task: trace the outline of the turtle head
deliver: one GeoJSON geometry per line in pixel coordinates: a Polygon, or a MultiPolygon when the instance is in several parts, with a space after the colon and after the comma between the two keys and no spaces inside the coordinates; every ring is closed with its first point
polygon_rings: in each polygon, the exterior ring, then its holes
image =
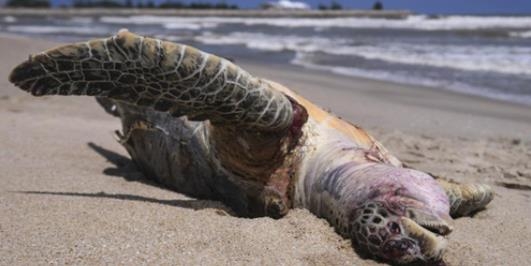
{"type": "MultiPolygon", "coordinates": [[[[395,213],[381,202],[369,202],[363,208],[359,210],[360,214],[355,219],[353,225],[354,230],[351,236],[358,246],[370,253],[384,259],[398,263],[409,263],[419,260],[429,262],[436,262],[441,260],[446,244],[446,240],[441,236],[449,233],[451,229],[444,220],[438,217],[430,217],[430,223],[418,221],[405,215],[395,213]]],[[[411,214],[416,211],[410,211],[411,214]]]]}
{"type": "Polygon", "coordinates": [[[427,174],[414,170],[381,165],[364,172],[365,174],[363,178],[369,185],[364,187],[363,200],[358,202],[350,215],[349,223],[352,229],[349,234],[359,248],[379,257],[397,263],[408,263],[416,261],[421,261],[434,263],[442,261],[442,255],[445,249],[447,241],[443,236],[448,234],[453,230],[448,223],[450,219],[448,198],[442,188],[427,174]]]}

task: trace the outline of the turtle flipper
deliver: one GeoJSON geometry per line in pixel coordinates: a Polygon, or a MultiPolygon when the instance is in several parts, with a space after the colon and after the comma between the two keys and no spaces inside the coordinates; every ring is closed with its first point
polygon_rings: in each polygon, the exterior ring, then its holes
{"type": "Polygon", "coordinates": [[[119,117],[120,116],[118,111],[116,103],[113,100],[106,97],[96,97],[96,100],[101,107],[109,114],[113,116],[119,117]]]}
{"type": "Polygon", "coordinates": [[[458,217],[467,216],[486,207],[487,204],[491,202],[494,197],[494,192],[490,186],[483,184],[460,184],[449,182],[439,178],[437,180],[448,196],[450,203],[450,215],[453,217],[458,217]]]}
{"type": "MultiPolygon", "coordinates": [[[[188,46],[141,36],[122,30],[116,36],[58,47],[32,56],[13,70],[9,78],[12,83],[36,96],[47,95],[83,95],[96,96],[107,112],[121,117],[125,136],[137,136],[124,139],[123,144],[130,138],[136,148],[127,148],[133,159],[138,162],[149,162],[149,167],[154,168],[164,164],[143,159],[152,154],[168,160],[171,156],[163,150],[180,144],[172,137],[163,145],[159,137],[151,137],[146,131],[134,130],[132,134],[130,124],[141,123],[147,117],[159,116],[165,119],[154,119],[159,128],[172,127],[168,114],[174,117],[187,116],[189,120],[209,120],[205,144],[208,148],[212,161],[224,174],[231,177],[231,182],[247,196],[249,217],[267,215],[277,217],[284,215],[290,205],[289,196],[290,173],[286,170],[295,159],[288,159],[301,134],[301,128],[308,117],[305,109],[270,83],[254,77],[228,60],[198,50],[188,46]],[[140,149],[145,146],[153,146],[155,150],[149,151],[140,149]]],[[[159,180],[173,172],[169,167],[161,167],[159,180]]]]}
{"type": "Polygon", "coordinates": [[[136,105],[152,107],[158,111],[169,112],[176,116],[187,115],[190,119],[203,120],[209,119],[213,124],[240,126],[244,128],[263,131],[276,131],[288,128],[292,121],[292,107],[289,99],[284,94],[271,88],[269,84],[256,78],[227,60],[184,45],[136,35],[124,30],[113,37],[68,45],[48,50],[32,56],[13,70],[9,78],[12,83],[36,96],[47,95],[84,95],[106,97],[136,105]]]}

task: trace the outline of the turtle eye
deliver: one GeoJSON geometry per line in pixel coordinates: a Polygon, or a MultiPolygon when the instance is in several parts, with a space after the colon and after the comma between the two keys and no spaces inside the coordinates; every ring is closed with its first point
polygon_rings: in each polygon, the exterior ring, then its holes
{"type": "Polygon", "coordinates": [[[399,224],[395,222],[392,221],[387,224],[387,225],[391,233],[395,234],[399,234],[401,231],[399,224]]]}

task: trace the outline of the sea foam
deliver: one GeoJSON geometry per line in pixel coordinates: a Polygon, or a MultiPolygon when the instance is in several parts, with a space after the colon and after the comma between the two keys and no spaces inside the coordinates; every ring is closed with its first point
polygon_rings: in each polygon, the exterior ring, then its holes
{"type": "Polygon", "coordinates": [[[457,16],[431,17],[423,15],[414,15],[403,19],[359,18],[253,18],[231,17],[179,17],[157,16],[131,16],[127,17],[109,16],[100,17],[100,21],[104,23],[121,24],[159,24],[171,28],[175,28],[178,23],[199,25],[201,27],[214,27],[221,24],[267,25],[286,28],[311,27],[319,29],[336,27],[334,28],[400,29],[423,30],[431,31],[440,30],[467,30],[490,29],[531,29],[531,17],[501,17],[491,16],[487,17],[473,16],[457,16]]]}
{"type": "Polygon", "coordinates": [[[510,37],[529,38],[531,38],[531,31],[514,31],[509,33],[510,37]]]}
{"type": "Polygon", "coordinates": [[[60,33],[83,34],[107,34],[108,29],[104,27],[91,27],[69,26],[45,26],[33,25],[29,26],[23,25],[15,25],[9,26],[6,29],[11,32],[25,33],[36,34],[45,34],[60,33]]]}
{"type": "Polygon", "coordinates": [[[412,65],[422,65],[472,71],[480,71],[519,75],[531,75],[531,47],[488,45],[478,46],[462,44],[418,44],[401,42],[368,44],[356,44],[345,38],[338,38],[332,39],[313,36],[275,35],[260,33],[234,32],[229,34],[219,35],[211,33],[205,34],[195,37],[195,41],[213,45],[244,45],[250,49],[266,51],[289,51],[310,53],[317,52],[334,55],[354,56],[371,60],[380,60],[385,62],[412,65]]]}
{"type": "Polygon", "coordinates": [[[514,102],[522,104],[531,105],[531,95],[512,94],[507,92],[502,92],[494,88],[472,86],[468,84],[460,82],[449,82],[446,80],[439,80],[416,76],[396,74],[385,70],[367,70],[351,67],[333,66],[313,63],[311,59],[309,59],[305,53],[297,53],[295,57],[291,61],[292,64],[301,66],[305,68],[329,72],[340,75],[365,78],[377,80],[382,80],[405,84],[418,85],[435,88],[441,88],[456,92],[479,96],[499,100],[514,102]]]}

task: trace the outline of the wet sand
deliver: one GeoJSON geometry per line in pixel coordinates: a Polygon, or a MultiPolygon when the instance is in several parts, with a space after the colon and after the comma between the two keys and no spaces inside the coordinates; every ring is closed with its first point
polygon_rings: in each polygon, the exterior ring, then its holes
{"type": "MultiPolygon", "coordinates": [[[[218,202],[194,199],[156,186],[136,170],[124,150],[113,138],[113,131],[120,127],[119,120],[107,115],[90,97],[49,97],[35,98],[13,87],[6,78],[13,65],[25,59],[27,55],[55,45],[51,42],[14,37],[2,36],[0,42],[0,104],[0,236],[0,265],[87,264],[262,265],[379,265],[372,260],[362,259],[353,250],[350,242],[337,235],[327,222],[304,210],[294,210],[278,221],[268,218],[246,219],[230,216],[230,210],[218,202]]],[[[255,62],[240,61],[236,61],[254,74],[280,82],[335,113],[366,128],[389,149],[409,166],[461,182],[485,182],[494,186],[497,196],[487,209],[473,216],[455,220],[445,259],[450,265],[524,265],[530,262],[531,229],[531,108],[433,89],[339,76],[287,66],[262,65],[255,62]]]]}

